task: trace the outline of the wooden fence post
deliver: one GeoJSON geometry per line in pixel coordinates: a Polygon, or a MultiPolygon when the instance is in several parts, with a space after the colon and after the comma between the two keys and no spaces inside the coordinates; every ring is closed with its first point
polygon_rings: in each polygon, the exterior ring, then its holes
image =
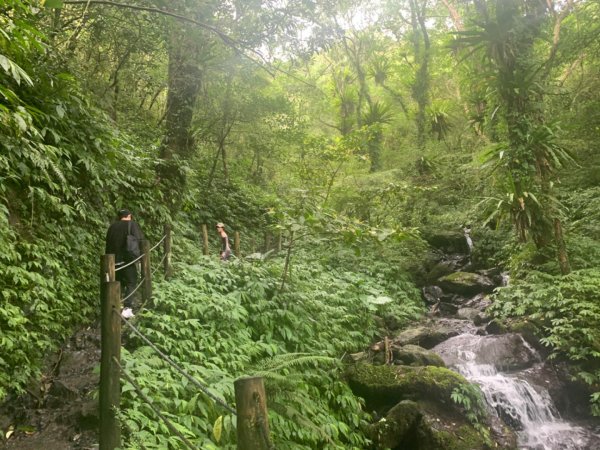
{"type": "Polygon", "coordinates": [[[207,226],[206,224],[202,224],[203,250],[203,255],[209,255],[209,246],[208,233],[207,226]]]}
{"type": "Polygon", "coordinates": [[[271,248],[271,234],[267,231],[264,236],[264,252],[262,253],[268,253],[271,248]]]}
{"type": "Polygon", "coordinates": [[[150,245],[148,241],[144,239],[141,242],[141,250],[143,255],[141,261],[141,276],[143,277],[142,292],[142,304],[149,302],[152,296],[152,275],[151,264],[150,245]]]}
{"type": "Polygon", "coordinates": [[[101,359],[99,405],[100,422],[99,427],[99,450],[112,450],[121,446],[120,425],[118,418],[118,411],[120,404],[120,370],[113,358],[120,362],[121,334],[120,299],[121,295],[120,283],[115,281],[101,282],[101,359]]]}
{"type": "Polygon", "coordinates": [[[164,268],[165,278],[168,279],[172,276],[171,265],[171,238],[172,240],[171,232],[171,228],[170,224],[165,224],[164,229],[165,238],[164,243],[164,255],[166,255],[164,259],[164,268]]]}
{"type": "Polygon", "coordinates": [[[274,449],[270,440],[266,399],[262,377],[246,377],[235,380],[234,384],[237,416],[237,450],[267,450],[274,449]]]}
{"type": "Polygon", "coordinates": [[[238,259],[240,256],[240,235],[239,231],[235,231],[234,234],[234,254],[238,259]]]}
{"type": "Polygon", "coordinates": [[[100,283],[112,281],[115,281],[115,255],[113,254],[101,255],[100,270],[100,283]]]}

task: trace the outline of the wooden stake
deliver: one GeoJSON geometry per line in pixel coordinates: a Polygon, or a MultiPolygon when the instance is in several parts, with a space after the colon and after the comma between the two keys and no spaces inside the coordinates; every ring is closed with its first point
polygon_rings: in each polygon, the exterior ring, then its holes
{"type": "Polygon", "coordinates": [[[203,255],[209,255],[209,245],[208,234],[207,225],[202,223],[203,248],[203,255]]]}
{"type": "Polygon", "coordinates": [[[100,263],[100,283],[112,281],[115,281],[115,254],[109,254],[107,255],[102,255],[100,263]]]}
{"type": "Polygon", "coordinates": [[[168,279],[172,276],[171,261],[171,245],[172,243],[171,228],[170,224],[165,224],[164,229],[165,238],[164,243],[164,255],[167,255],[164,259],[164,268],[165,278],[168,279]]]}
{"type": "Polygon", "coordinates": [[[101,360],[99,406],[100,423],[99,428],[99,450],[112,450],[120,447],[121,440],[120,435],[120,425],[117,414],[120,404],[120,374],[119,367],[113,362],[113,357],[120,362],[121,334],[120,299],[121,295],[120,283],[115,281],[101,282],[101,360]]]}
{"type": "Polygon", "coordinates": [[[234,382],[237,418],[237,450],[269,450],[273,448],[270,440],[266,402],[263,379],[260,377],[249,377],[239,379],[234,382]]]}

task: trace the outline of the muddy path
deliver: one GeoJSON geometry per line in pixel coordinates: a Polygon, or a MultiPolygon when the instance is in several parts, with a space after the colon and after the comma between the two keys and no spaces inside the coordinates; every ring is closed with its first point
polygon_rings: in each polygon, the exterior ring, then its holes
{"type": "Polygon", "coordinates": [[[90,450],[98,448],[98,434],[97,391],[99,382],[100,338],[99,327],[91,326],[79,331],[54,354],[48,356],[44,373],[41,379],[28,387],[26,394],[16,397],[9,397],[0,407],[0,427],[2,434],[0,441],[0,448],[10,450],[90,450]]]}

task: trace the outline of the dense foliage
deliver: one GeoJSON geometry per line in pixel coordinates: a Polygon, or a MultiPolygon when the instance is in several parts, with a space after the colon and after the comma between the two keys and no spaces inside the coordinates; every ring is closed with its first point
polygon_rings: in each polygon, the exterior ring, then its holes
{"type": "MultiPolygon", "coordinates": [[[[394,320],[396,326],[401,326],[420,315],[420,296],[412,283],[389,276],[389,266],[363,254],[363,261],[371,267],[365,273],[349,271],[342,265],[317,261],[295,263],[289,284],[281,289],[283,256],[251,262],[235,261],[227,265],[200,256],[189,242],[185,253],[196,260],[196,264],[176,263],[176,278],[158,285],[153,305],[136,323],[144,335],[227,404],[233,404],[233,381],[243,375],[260,375],[266,379],[270,426],[276,448],[364,448],[367,444],[360,425],[367,417],[360,399],[355,397],[340,377],[341,362],[345,354],[363,348],[385,331],[385,321],[394,320]]],[[[231,414],[188,382],[132,332],[125,337],[130,351],[124,356],[126,369],[153,401],[153,405],[176,423],[180,432],[201,448],[235,448],[235,434],[231,414]]],[[[130,384],[125,384],[123,414],[129,445],[147,448],[165,448],[168,442],[177,445],[165,432],[165,424],[159,421],[130,384]]],[[[307,255],[297,255],[298,261],[308,261],[307,255]]]]}
{"type": "MultiPolygon", "coordinates": [[[[231,402],[231,380],[242,374],[262,373],[267,377],[277,448],[361,448],[366,442],[359,428],[367,413],[338,378],[339,358],[418,315],[420,308],[415,282],[428,251],[419,234],[473,226],[474,258],[481,267],[502,266],[510,271],[513,285],[498,292],[495,310],[503,318],[527,318],[540,324],[544,344],[577,366],[580,378],[590,383],[594,412],[598,414],[597,260],[600,256],[599,175],[600,7],[597,1],[476,0],[471,2],[398,0],[246,1],[136,0],[132,2],[0,0],[0,399],[20,393],[42,372],[43,358],[78,327],[97,318],[97,266],[106,227],[119,207],[131,208],[152,243],[161,236],[164,223],[174,224],[176,277],[155,287],[155,304],[139,324],[166,352],[231,402]],[[242,256],[255,255],[224,267],[199,255],[201,225],[220,221],[241,234],[242,256]]],[[[147,387],[166,414],[183,418],[181,432],[201,438],[201,446],[232,446],[232,421],[150,354],[144,344],[131,337],[126,367],[147,387]]],[[[129,445],[142,442],[146,448],[180,445],[126,387],[124,419],[129,445]]],[[[211,252],[219,244],[211,235],[211,252]]]]}

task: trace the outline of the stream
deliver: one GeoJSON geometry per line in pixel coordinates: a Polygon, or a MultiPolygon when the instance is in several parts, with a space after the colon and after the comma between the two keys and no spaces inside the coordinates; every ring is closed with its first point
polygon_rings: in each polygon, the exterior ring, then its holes
{"type": "Polygon", "coordinates": [[[538,353],[526,344],[520,336],[514,334],[539,362],[535,363],[529,368],[512,372],[504,372],[490,361],[497,356],[503,357],[503,336],[479,336],[475,334],[462,334],[449,339],[435,347],[433,351],[439,354],[449,367],[457,371],[471,381],[479,385],[491,410],[505,423],[517,432],[519,449],[544,450],[584,450],[600,449],[600,435],[597,430],[578,425],[562,420],[545,386],[534,385],[527,373],[541,370],[541,359],[538,353]]]}
{"type": "MultiPolygon", "coordinates": [[[[548,365],[544,364],[543,357],[518,334],[513,333],[499,334],[488,334],[483,326],[475,326],[470,318],[460,314],[465,305],[474,306],[483,314],[489,303],[482,303],[483,294],[463,295],[440,282],[430,287],[428,292],[434,292],[437,302],[430,301],[431,311],[437,313],[436,320],[445,325],[452,322],[461,324],[455,326],[459,334],[444,341],[431,349],[444,360],[448,367],[480,386],[490,411],[516,432],[518,439],[518,448],[522,450],[600,450],[600,426],[597,421],[593,424],[572,422],[562,417],[552,399],[549,390],[555,380],[548,365]]],[[[469,261],[468,255],[444,255],[446,261],[469,261]]],[[[464,235],[469,253],[473,245],[468,229],[464,229],[464,235]]],[[[463,267],[453,266],[453,272],[467,271],[470,264],[466,263],[463,267]]],[[[496,284],[504,284],[506,277],[499,273],[496,284]]],[[[485,271],[480,271],[477,276],[486,276],[485,271]]]]}

